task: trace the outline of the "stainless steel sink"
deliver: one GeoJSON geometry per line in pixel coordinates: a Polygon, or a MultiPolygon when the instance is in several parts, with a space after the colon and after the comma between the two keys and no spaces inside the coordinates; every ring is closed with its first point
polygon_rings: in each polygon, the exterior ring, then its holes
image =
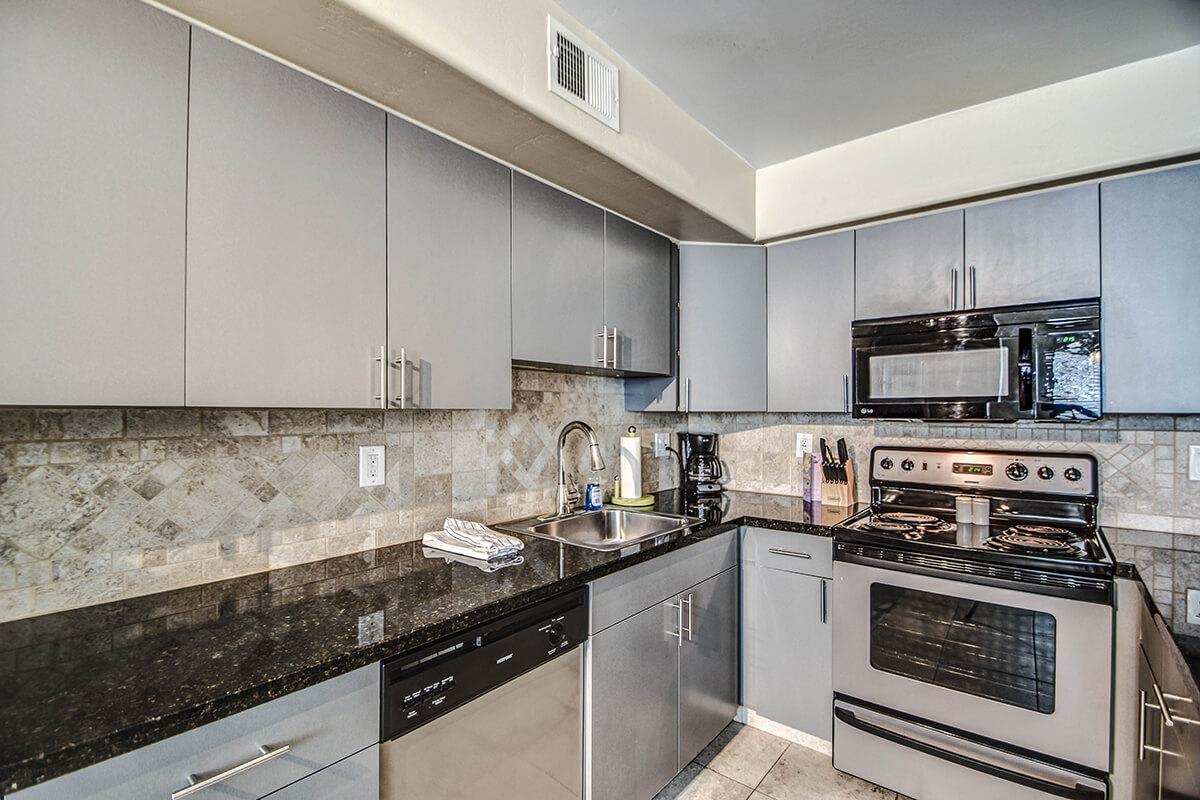
{"type": "Polygon", "coordinates": [[[601,551],[617,550],[657,537],[679,532],[701,521],[694,518],[671,514],[606,507],[598,511],[577,513],[559,517],[533,517],[495,525],[496,529],[537,537],[601,551]]]}

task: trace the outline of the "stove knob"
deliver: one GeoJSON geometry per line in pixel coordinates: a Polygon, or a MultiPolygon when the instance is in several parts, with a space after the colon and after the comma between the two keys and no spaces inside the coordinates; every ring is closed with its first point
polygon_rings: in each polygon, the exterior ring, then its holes
{"type": "Polygon", "coordinates": [[[1076,482],[1082,478],[1082,473],[1077,467],[1069,467],[1064,470],[1063,476],[1069,481],[1076,482]]]}
{"type": "Polygon", "coordinates": [[[563,645],[567,640],[565,627],[559,623],[554,623],[549,629],[547,634],[550,644],[555,647],[563,645]]]}
{"type": "Polygon", "coordinates": [[[885,457],[881,459],[879,466],[885,470],[891,470],[894,466],[893,460],[889,457],[885,457]]]}
{"type": "Polygon", "coordinates": [[[1022,481],[1028,476],[1028,468],[1023,464],[1016,462],[1009,464],[1005,471],[1007,476],[1014,481],[1022,481]]]}
{"type": "Polygon", "coordinates": [[[1037,471],[1038,477],[1044,480],[1051,480],[1054,476],[1054,470],[1048,466],[1042,466],[1037,471]]]}
{"type": "Polygon", "coordinates": [[[912,471],[915,467],[914,462],[910,459],[904,459],[901,463],[901,468],[905,471],[912,471]]]}

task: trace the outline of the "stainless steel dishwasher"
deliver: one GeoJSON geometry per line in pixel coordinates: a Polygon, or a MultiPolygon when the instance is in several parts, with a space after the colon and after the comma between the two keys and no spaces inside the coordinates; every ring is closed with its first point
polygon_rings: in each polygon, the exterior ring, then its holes
{"type": "Polygon", "coordinates": [[[582,797],[583,769],[583,649],[588,627],[588,595],[584,588],[533,606],[383,663],[382,699],[381,800],[458,800],[469,797],[486,797],[495,800],[577,800],[582,797]]]}

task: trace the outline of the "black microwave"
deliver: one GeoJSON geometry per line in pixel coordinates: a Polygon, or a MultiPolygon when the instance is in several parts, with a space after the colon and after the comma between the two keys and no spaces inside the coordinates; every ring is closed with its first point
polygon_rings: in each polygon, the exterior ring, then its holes
{"type": "Polygon", "coordinates": [[[1007,421],[1028,420],[1082,421],[1099,419],[1102,413],[1100,305],[1096,299],[938,314],[927,316],[855,321],[852,325],[853,371],[853,417],[868,419],[897,419],[1007,421]]]}

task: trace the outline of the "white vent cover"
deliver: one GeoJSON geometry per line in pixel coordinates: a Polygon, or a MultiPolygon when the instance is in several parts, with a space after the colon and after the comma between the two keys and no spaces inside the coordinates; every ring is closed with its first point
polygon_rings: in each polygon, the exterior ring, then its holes
{"type": "Polygon", "coordinates": [[[548,82],[550,91],[570,102],[619,132],[619,72],[613,64],[599,55],[553,17],[548,17],[548,82]]]}

